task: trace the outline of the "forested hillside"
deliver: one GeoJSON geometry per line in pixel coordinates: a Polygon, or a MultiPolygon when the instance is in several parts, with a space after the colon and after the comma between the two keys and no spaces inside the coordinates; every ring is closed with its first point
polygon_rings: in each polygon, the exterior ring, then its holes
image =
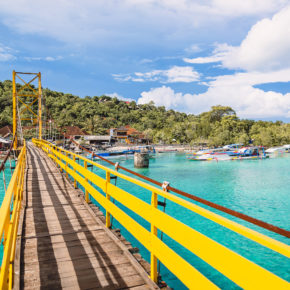
{"type": "MultiPolygon", "coordinates": [[[[214,106],[209,112],[205,112],[199,115],[187,114],[171,110],[166,110],[164,106],[157,107],[152,103],[141,105],[137,105],[135,101],[130,102],[126,102],[106,96],[98,96],[82,98],[69,94],[43,89],[44,105],[46,109],[45,115],[47,119],[53,118],[59,127],[67,125],[76,125],[92,134],[107,134],[106,130],[113,127],[117,127],[128,124],[137,130],[142,131],[156,143],[162,141],[166,143],[188,143],[192,144],[208,142],[212,146],[217,146],[232,143],[242,143],[247,144],[250,139],[254,140],[254,144],[269,146],[290,143],[290,124],[281,122],[271,122],[247,120],[241,120],[232,108],[221,106],[214,106]]],[[[0,127],[7,125],[12,124],[12,81],[0,82],[0,127]]]]}

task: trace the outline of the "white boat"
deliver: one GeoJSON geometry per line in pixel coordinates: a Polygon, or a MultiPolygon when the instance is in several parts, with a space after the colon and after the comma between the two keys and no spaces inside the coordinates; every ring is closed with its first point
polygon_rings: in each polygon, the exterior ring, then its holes
{"type": "Polygon", "coordinates": [[[284,149],[285,147],[285,152],[288,153],[290,153],[290,144],[283,145],[284,149]]]}
{"type": "Polygon", "coordinates": [[[286,152],[286,147],[282,146],[277,146],[279,147],[273,147],[269,148],[264,152],[267,154],[282,154],[286,152]]]}

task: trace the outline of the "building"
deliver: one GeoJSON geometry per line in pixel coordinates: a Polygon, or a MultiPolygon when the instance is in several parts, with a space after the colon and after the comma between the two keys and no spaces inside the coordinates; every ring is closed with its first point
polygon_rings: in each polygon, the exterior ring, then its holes
{"type": "Polygon", "coordinates": [[[116,138],[117,142],[121,143],[132,144],[146,144],[150,143],[150,140],[147,138],[145,136],[142,132],[140,132],[133,128],[128,125],[117,128],[112,128],[109,130],[110,134],[112,137],[116,138]]]}
{"type": "Polygon", "coordinates": [[[72,138],[76,140],[81,139],[83,137],[88,135],[88,133],[76,126],[65,126],[61,128],[61,134],[65,136],[65,138],[72,138]]]}
{"type": "Polygon", "coordinates": [[[0,130],[0,136],[4,138],[12,138],[13,134],[12,126],[7,125],[7,126],[2,127],[0,130]]]}
{"type": "Polygon", "coordinates": [[[116,142],[116,138],[112,136],[108,135],[102,136],[86,135],[88,136],[84,136],[84,140],[88,142],[90,146],[91,145],[111,145],[115,143],[116,142]]]}

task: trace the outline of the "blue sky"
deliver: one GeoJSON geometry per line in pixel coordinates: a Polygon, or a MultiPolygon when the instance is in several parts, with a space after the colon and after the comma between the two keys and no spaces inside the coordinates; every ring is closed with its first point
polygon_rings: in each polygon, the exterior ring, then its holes
{"type": "Polygon", "coordinates": [[[0,80],[11,79],[12,71],[41,72],[43,86],[51,89],[81,96],[106,94],[125,99],[133,99],[140,103],[152,101],[156,104],[184,112],[197,114],[209,110],[211,106],[220,104],[232,106],[241,118],[290,121],[290,0],[141,0],[87,0],[79,1],[53,0],[49,1],[23,0],[8,1],[0,0],[0,80]]]}

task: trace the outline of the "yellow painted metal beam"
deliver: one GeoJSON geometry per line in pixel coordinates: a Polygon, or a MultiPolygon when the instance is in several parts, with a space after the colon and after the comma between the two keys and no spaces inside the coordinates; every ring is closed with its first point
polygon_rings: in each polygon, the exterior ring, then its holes
{"type": "Polygon", "coordinates": [[[16,78],[15,80],[16,74],[14,70],[13,71],[13,76],[12,87],[13,93],[12,91],[13,103],[13,130],[14,142],[13,147],[16,151],[17,147],[17,134],[16,136],[17,130],[17,105],[16,88],[16,78]]]}
{"type": "Polygon", "coordinates": [[[19,75],[19,73],[16,73],[16,76],[26,85],[22,87],[17,93],[23,90],[25,86],[26,88],[26,86],[28,87],[32,90],[37,94],[37,91],[30,85],[38,76],[38,75],[35,77],[30,81],[28,83],[22,79],[19,75]]]}

